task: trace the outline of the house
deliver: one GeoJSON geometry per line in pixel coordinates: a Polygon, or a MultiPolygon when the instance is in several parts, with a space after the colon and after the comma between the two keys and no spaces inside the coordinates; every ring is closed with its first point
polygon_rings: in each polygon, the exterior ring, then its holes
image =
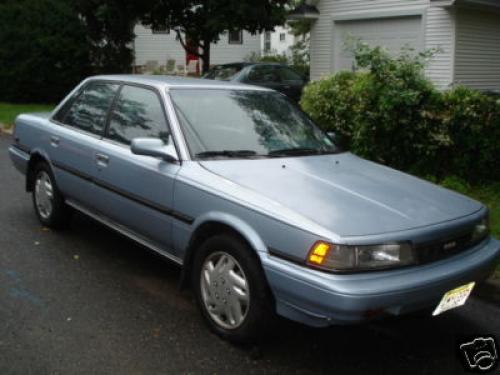
{"type": "Polygon", "coordinates": [[[311,59],[311,79],[317,79],[327,74],[345,69],[352,69],[353,63],[352,55],[345,50],[345,38],[349,35],[357,37],[373,46],[378,45],[386,47],[390,51],[397,51],[406,45],[417,50],[436,48],[441,49],[430,60],[425,73],[441,90],[456,84],[463,84],[476,89],[500,91],[500,0],[322,0],[310,0],[292,12],[291,19],[308,18],[313,20],[310,45],[311,59]]]}
{"type": "Polygon", "coordinates": [[[282,55],[291,55],[291,47],[296,43],[297,39],[290,31],[289,27],[285,25],[286,26],[279,26],[275,27],[274,31],[267,31],[262,34],[262,43],[261,45],[262,55],[273,55],[277,54],[282,55]]]}
{"type": "MultiPolygon", "coordinates": [[[[186,55],[185,51],[178,40],[174,31],[155,29],[138,24],[134,30],[136,36],[134,41],[135,61],[135,66],[166,66],[168,60],[174,60],[176,66],[184,66],[186,63],[186,55]]],[[[260,54],[261,48],[261,34],[253,35],[245,31],[237,31],[222,34],[219,41],[211,45],[211,64],[220,64],[238,61],[242,61],[248,56],[253,53],[260,54]]]]}

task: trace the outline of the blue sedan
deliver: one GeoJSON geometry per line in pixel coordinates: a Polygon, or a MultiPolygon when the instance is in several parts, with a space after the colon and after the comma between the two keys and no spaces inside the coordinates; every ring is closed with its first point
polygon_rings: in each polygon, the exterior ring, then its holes
{"type": "Polygon", "coordinates": [[[17,118],[13,144],[8,151],[15,166],[26,175],[26,190],[31,192],[36,214],[43,225],[55,228],[67,227],[71,213],[78,210],[182,266],[182,284],[191,284],[202,314],[212,331],[233,342],[255,341],[271,326],[276,314],[316,327],[355,323],[422,310],[436,315],[465,304],[476,284],[488,277],[500,252],[500,243],[489,235],[488,211],[481,203],[414,177],[374,163],[339,149],[298,107],[281,94],[266,88],[209,80],[119,75],[91,77],[78,85],[51,114],[22,115],[17,118]]]}

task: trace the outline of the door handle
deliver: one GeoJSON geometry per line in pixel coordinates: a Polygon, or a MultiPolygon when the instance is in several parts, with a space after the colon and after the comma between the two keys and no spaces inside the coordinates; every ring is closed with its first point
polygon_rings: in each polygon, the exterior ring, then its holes
{"type": "Polygon", "coordinates": [[[60,142],[60,138],[56,136],[51,136],[50,138],[50,142],[51,146],[56,147],[58,147],[60,142]]]}
{"type": "Polygon", "coordinates": [[[108,156],[103,154],[98,153],[94,156],[96,157],[96,161],[97,165],[102,166],[100,167],[105,167],[107,166],[109,162],[109,158],[108,156]]]}

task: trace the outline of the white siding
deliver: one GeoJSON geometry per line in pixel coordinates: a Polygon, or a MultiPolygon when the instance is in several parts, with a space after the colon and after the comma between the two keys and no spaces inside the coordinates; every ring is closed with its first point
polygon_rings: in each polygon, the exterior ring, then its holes
{"type": "Polygon", "coordinates": [[[438,48],[441,50],[432,57],[426,69],[426,75],[433,81],[437,88],[442,89],[447,89],[453,81],[454,47],[454,35],[455,31],[454,8],[445,8],[436,6],[428,8],[426,16],[427,21],[425,31],[425,45],[426,49],[433,49],[438,48]]]}
{"type": "Polygon", "coordinates": [[[175,59],[178,65],[184,64],[185,60],[185,53],[180,43],[176,40],[174,31],[169,34],[153,34],[150,28],[147,28],[141,25],[136,25],[134,30],[136,37],[134,42],[135,54],[135,65],[143,65],[148,61],[157,61],[159,65],[166,65],[167,59],[175,59]]]}
{"type": "Polygon", "coordinates": [[[352,51],[346,51],[345,45],[345,41],[350,35],[360,39],[372,47],[381,46],[392,54],[400,54],[402,47],[409,47],[419,51],[423,49],[422,26],[422,17],[418,15],[416,16],[411,16],[384,18],[374,18],[350,21],[336,21],[334,25],[334,52],[333,65],[335,71],[344,70],[351,70],[354,64],[354,57],[352,51]]]}
{"type": "Polygon", "coordinates": [[[253,52],[260,54],[260,34],[253,35],[245,31],[243,33],[243,44],[228,44],[228,35],[226,34],[221,35],[220,41],[216,44],[212,44],[211,49],[211,64],[219,64],[243,61],[247,56],[253,52]]]}
{"type": "Polygon", "coordinates": [[[317,79],[324,75],[329,74],[333,71],[333,58],[332,54],[335,49],[334,42],[334,18],[342,17],[343,20],[364,18],[366,19],[383,17],[391,14],[395,15],[400,11],[408,11],[409,16],[414,9],[417,15],[419,10],[429,5],[429,0],[320,0],[317,6],[320,12],[320,16],[313,26],[311,34],[311,79],[317,79]]]}
{"type": "MultiPolygon", "coordinates": [[[[289,27],[285,26],[276,26],[274,31],[270,32],[270,41],[271,49],[268,54],[281,54],[291,55],[291,47],[296,43],[296,38],[290,31],[289,27]],[[281,40],[280,35],[284,34],[286,40],[281,40]]],[[[261,33],[261,48],[262,54],[266,54],[264,43],[265,45],[265,33],[261,33]]]]}
{"type": "Polygon", "coordinates": [[[455,63],[455,82],[467,85],[467,86],[483,90],[500,90],[500,13],[489,12],[483,11],[458,8],[457,13],[456,56],[455,63]]]}
{"type": "MultiPolygon", "coordinates": [[[[169,34],[153,34],[150,29],[138,24],[135,28],[136,37],[134,42],[136,65],[143,65],[148,61],[157,61],[159,65],[166,65],[167,59],[176,59],[176,65],[182,65],[185,61],[185,54],[184,50],[177,39],[174,31],[169,34]]],[[[211,64],[217,64],[241,61],[252,52],[260,53],[260,35],[252,35],[244,30],[243,35],[243,44],[228,44],[228,34],[222,34],[219,42],[211,45],[211,64]]]]}

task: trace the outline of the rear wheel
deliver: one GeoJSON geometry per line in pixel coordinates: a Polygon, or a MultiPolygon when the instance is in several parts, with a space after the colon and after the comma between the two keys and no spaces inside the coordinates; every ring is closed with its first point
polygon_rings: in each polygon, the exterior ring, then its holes
{"type": "Polygon", "coordinates": [[[240,343],[248,343],[255,342],[265,332],[274,318],[272,297],[259,262],[254,252],[241,240],[236,236],[229,234],[222,234],[210,238],[199,247],[195,258],[192,276],[193,285],[199,307],[211,329],[221,337],[230,341],[240,343]]]}
{"type": "Polygon", "coordinates": [[[57,229],[61,228],[67,225],[70,217],[70,209],[65,203],[62,195],[57,188],[53,174],[48,164],[44,162],[39,162],[34,168],[33,172],[34,178],[32,195],[35,211],[40,222],[45,226],[57,229]]]}

